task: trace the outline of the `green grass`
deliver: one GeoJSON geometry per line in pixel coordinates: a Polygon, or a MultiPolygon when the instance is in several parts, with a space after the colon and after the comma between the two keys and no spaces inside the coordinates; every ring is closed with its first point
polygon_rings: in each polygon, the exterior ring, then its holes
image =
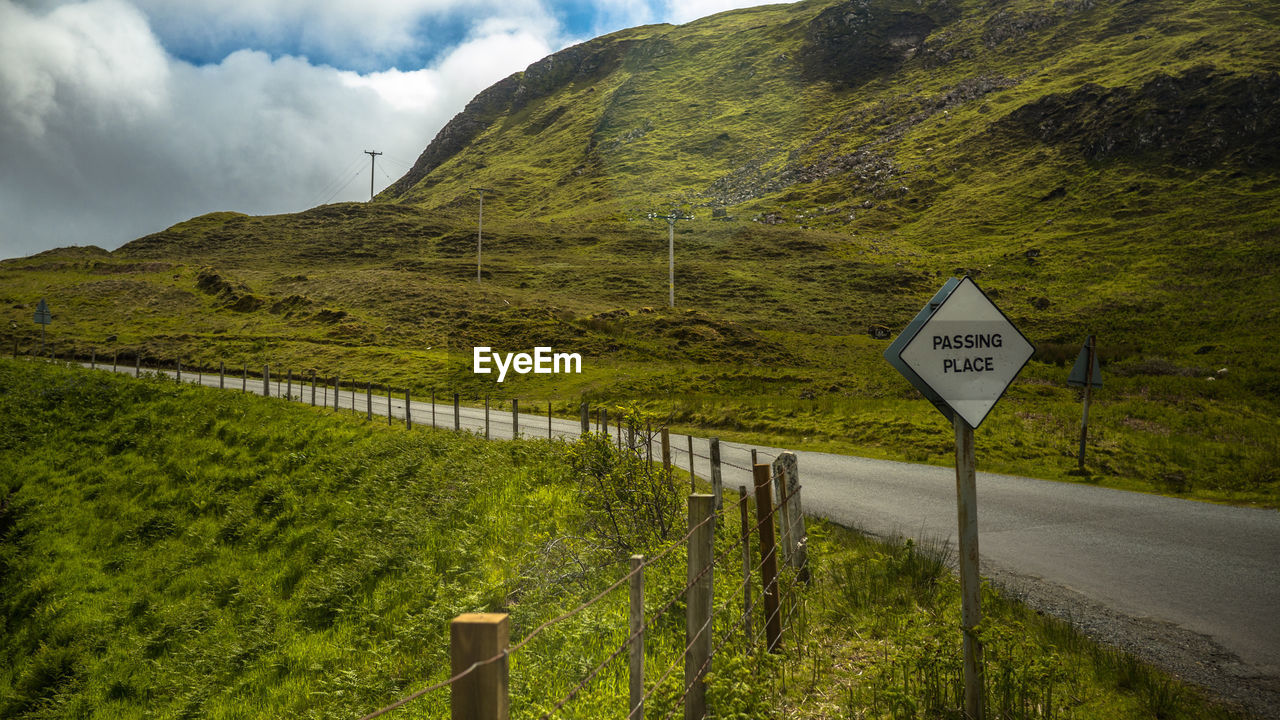
{"type": "MultiPolygon", "coordinates": [[[[288,403],[172,383],[155,375],[136,379],[39,363],[0,361],[0,650],[9,661],[0,672],[0,715],[16,718],[111,717],[356,717],[446,675],[449,619],[464,611],[509,611],[515,640],[621,577],[624,565],[582,472],[591,462],[631,484],[639,471],[596,435],[574,445],[541,441],[485,442],[472,435],[384,426],[288,403]]],[[[904,702],[930,717],[954,711],[958,647],[956,585],[938,554],[876,542],[822,522],[811,528],[812,588],[786,575],[783,586],[798,605],[781,656],[749,651],[740,636],[736,506],[730,493],[715,546],[728,565],[716,568],[716,639],[726,638],[707,689],[717,717],[766,718],[792,708],[802,717],[901,717],[904,702]]],[[[989,592],[985,596],[992,707],[1010,708],[1013,717],[1143,718],[1228,717],[1185,686],[989,592]]],[[[511,657],[512,717],[534,716],[548,710],[625,638],[626,592],[616,591],[586,611],[551,627],[511,657]]],[[[683,603],[657,613],[686,583],[682,550],[646,568],[649,680],[677,661],[684,644],[683,603]]],[[[611,664],[566,707],[564,717],[596,718],[616,713],[626,702],[624,659],[611,664]]],[[[447,712],[447,692],[436,692],[399,711],[402,717],[438,717],[447,712]]],[[[651,717],[673,708],[682,682],[679,668],[648,703],[651,717]]],[[[667,541],[650,530],[625,534],[650,556],[667,541]]],[[[674,513],[672,534],[681,534],[682,511],[674,513]]]]}

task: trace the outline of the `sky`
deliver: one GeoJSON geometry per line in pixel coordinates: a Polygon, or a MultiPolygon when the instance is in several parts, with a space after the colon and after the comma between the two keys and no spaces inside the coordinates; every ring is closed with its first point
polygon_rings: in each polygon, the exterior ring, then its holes
{"type": "Polygon", "coordinates": [[[761,0],[211,0],[0,0],[0,259],[25,256],[56,247],[93,244],[108,249],[197,215],[225,209],[253,214],[294,212],[328,202],[369,199],[370,151],[381,151],[373,177],[376,192],[406,172],[439,129],[480,90],[558,49],[619,29],[655,22],[682,23],[717,12],[759,4],[761,0]]]}

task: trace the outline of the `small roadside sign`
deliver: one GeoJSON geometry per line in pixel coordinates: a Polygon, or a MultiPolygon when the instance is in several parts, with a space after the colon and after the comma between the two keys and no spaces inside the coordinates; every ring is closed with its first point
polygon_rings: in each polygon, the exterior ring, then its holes
{"type": "Polygon", "coordinates": [[[36,310],[34,314],[34,322],[38,324],[47,325],[51,323],[51,313],[49,308],[45,299],[42,298],[39,302],[36,310]]]}
{"type": "Polygon", "coordinates": [[[969,277],[950,279],[884,353],[886,358],[951,421],[956,413],[972,428],[978,427],[1034,352],[1034,347],[969,277]]]}
{"type": "Polygon", "coordinates": [[[1097,355],[1093,348],[1092,335],[1084,343],[1069,375],[1067,382],[1070,387],[1083,387],[1088,383],[1092,387],[1097,388],[1102,386],[1102,379],[1099,361],[1097,355]],[[1090,365],[1092,366],[1090,374],[1090,365]]]}

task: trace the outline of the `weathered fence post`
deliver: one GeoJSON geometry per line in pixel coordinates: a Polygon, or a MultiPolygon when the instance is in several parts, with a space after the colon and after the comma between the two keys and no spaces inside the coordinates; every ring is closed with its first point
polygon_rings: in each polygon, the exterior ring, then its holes
{"type": "Polygon", "coordinates": [[[412,429],[411,398],[410,389],[406,387],[405,394],[405,415],[406,429],[412,429]]]}
{"type": "Polygon", "coordinates": [[[316,394],[317,372],[316,370],[313,370],[311,380],[311,406],[315,408],[316,402],[316,394]]]}
{"type": "Polygon", "coordinates": [[[548,439],[551,440],[553,436],[552,433],[552,402],[548,400],[548,439]]]}
{"type": "Polygon", "coordinates": [[[753,469],[761,562],[762,593],[765,619],[766,647],[769,652],[777,652],[780,644],[781,626],[779,591],[777,580],[777,562],[773,521],[771,467],[765,464],[754,464],[753,469]]]}
{"type": "Polygon", "coordinates": [[[176,361],[176,382],[181,383],[182,381],[181,377],[182,369],[181,363],[180,359],[176,361]]]}
{"type": "MultiPolygon", "coordinates": [[[[113,353],[112,371],[113,373],[117,372],[118,350],[114,350],[113,353]]],[[[17,356],[17,341],[15,338],[14,356],[15,360],[17,356]]]]}
{"type": "MultiPolygon", "coordinates": [[[[689,469],[691,493],[696,491],[695,462],[693,439],[691,434],[686,434],[689,460],[689,469]]],[[[714,492],[712,497],[715,497],[714,492]]],[[[717,508],[718,510],[718,501],[717,508]]]]}
{"type": "Polygon", "coordinates": [[[247,362],[244,362],[242,368],[242,393],[247,393],[247,362]]]}
{"type": "Polygon", "coordinates": [[[202,366],[197,366],[197,384],[203,386],[203,373],[202,366]]]}
{"type": "Polygon", "coordinates": [[[393,395],[389,382],[385,387],[387,395],[387,418],[389,426],[393,425],[392,405],[393,395]]]}
{"type": "Polygon", "coordinates": [[[454,427],[455,431],[460,431],[460,399],[459,394],[455,392],[453,395],[454,407],[454,427]]]}
{"type": "Polygon", "coordinates": [[[219,389],[225,389],[225,362],[220,360],[219,367],[219,389]]]}
{"type": "Polygon", "coordinates": [[[671,452],[669,430],[664,425],[661,429],[661,440],[662,460],[665,474],[670,477],[671,469],[671,452]]]}
{"type": "Polygon", "coordinates": [[[469,613],[460,615],[451,622],[450,633],[451,675],[458,675],[474,664],[502,655],[492,662],[480,666],[451,685],[451,720],[507,720],[509,715],[508,670],[509,658],[504,654],[509,645],[509,621],[506,613],[469,613]]]}
{"type": "Polygon", "coordinates": [[[366,402],[367,406],[366,417],[366,422],[371,422],[372,418],[372,382],[371,380],[366,383],[366,402]]]}
{"type": "Polygon", "coordinates": [[[287,371],[287,385],[285,397],[288,400],[292,400],[292,385],[293,379],[292,370],[290,367],[287,371]]]}
{"type": "Polygon", "coordinates": [[[644,555],[632,555],[630,559],[630,570],[632,574],[630,581],[629,627],[629,709],[628,720],[636,719],[643,720],[644,672],[644,559],[644,555]]]}
{"type": "Polygon", "coordinates": [[[780,548],[779,554],[784,564],[790,564],[791,558],[792,542],[789,521],[789,516],[787,512],[786,480],[781,468],[776,461],[770,464],[772,485],[774,494],[774,506],[777,525],[778,541],[780,548]]]}
{"type": "Polygon", "coordinates": [[[96,349],[91,350],[91,369],[96,369],[96,349]]]}
{"type": "Polygon", "coordinates": [[[512,423],[513,427],[512,434],[512,439],[519,439],[519,410],[518,399],[512,398],[512,423]]]}
{"type": "Polygon", "coordinates": [[[431,423],[433,430],[436,426],[436,393],[434,387],[431,392],[431,423]]]}
{"type": "Polygon", "coordinates": [[[140,369],[141,349],[135,355],[135,378],[140,377],[140,369]]]}
{"type": "Polygon", "coordinates": [[[484,416],[485,420],[484,427],[484,436],[486,440],[489,440],[491,436],[490,427],[490,399],[489,395],[486,395],[484,405],[484,416]]]}
{"type": "Polygon", "coordinates": [[[609,426],[607,408],[601,406],[600,410],[601,430],[607,442],[609,433],[609,426]]]}
{"type": "Polygon", "coordinates": [[[269,369],[269,364],[265,364],[263,371],[263,397],[270,397],[270,393],[269,380],[270,376],[269,369]]]}
{"type": "Polygon", "coordinates": [[[807,533],[803,514],[797,457],[793,452],[784,451],[774,460],[773,467],[780,480],[786,500],[783,516],[786,528],[785,541],[786,554],[789,565],[797,571],[797,575],[800,580],[807,582],[809,578],[809,571],[807,563],[807,533]]]}
{"type": "Polygon", "coordinates": [[[580,414],[581,434],[586,435],[590,430],[589,408],[588,403],[583,402],[580,407],[580,414]]]}
{"type": "Polygon", "coordinates": [[[739,486],[740,529],[742,544],[743,573],[744,633],[749,652],[753,643],[751,585],[751,560],[749,508],[749,498],[746,486],[739,486]]]}
{"type": "Polygon", "coordinates": [[[716,504],[718,510],[722,507],[722,479],[721,470],[720,447],[718,438],[712,437],[709,442],[709,452],[711,471],[711,481],[713,493],[716,499],[716,504]]]}
{"type": "Polygon", "coordinates": [[[686,604],[686,650],[684,676],[686,691],[684,707],[686,720],[701,720],[706,714],[705,688],[703,678],[709,669],[712,644],[712,598],[714,521],[714,497],[694,494],[688,497],[688,526],[693,529],[689,539],[687,577],[689,587],[686,604]]]}
{"type": "Polygon", "coordinates": [[[340,387],[340,376],[335,374],[334,383],[334,408],[335,412],[339,410],[339,401],[340,395],[339,391],[340,387]]]}

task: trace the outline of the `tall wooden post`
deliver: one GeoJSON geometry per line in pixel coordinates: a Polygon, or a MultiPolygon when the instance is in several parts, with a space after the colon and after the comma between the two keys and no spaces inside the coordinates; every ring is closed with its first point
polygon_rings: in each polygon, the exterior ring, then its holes
{"type": "MultiPolygon", "coordinates": [[[[687,441],[689,464],[690,483],[691,493],[696,491],[695,463],[695,459],[693,447],[693,439],[691,434],[686,435],[687,441]]],[[[714,492],[712,497],[715,497],[714,492]]],[[[717,507],[718,510],[718,502],[717,507]]]]}
{"type": "Polygon", "coordinates": [[[958,413],[953,413],[956,439],[956,471],[958,510],[959,564],[961,584],[965,715],[970,720],[983,720],[982,648],[976,632],[981,619],[976,484],[976,462],[973,430],[958,413]]]}
{"type": "Polygon", "coordinates": [[[335,412],[339,410],[340,386],[340,376],[335,375],[334,382],[334,408],[335,412]]]}
{"type": "Polygon", "coordinates": [[[405,394],[405,419],[406,429],[412,429],[411,398],[410,389],[406,387],[405,394]]]}
{"type": "Polygon", "coordinates": [[[140,377],[140,365],[141,349],[135,355],[135,378],[140,377]]]}
{"type": "Polygon", "coordinates": [[[431,392],[431,409],[432,413],[431,418],[431,423],[433,430],[436,426],[436,393],[434,387],[431,392]]]}
{"type": "Polygon", "coordinates": [[[797,457],[793,452],[783,451],[775,460],[773,464],[776,479],[782,487],[786,503],[781,512],[786,526],[785,556],[790,566],[797,570],[797,577],[803,581],[809,581],[809,570],[807,564],[807,533],[803,514],[797,457]]]}
{"type": "Polygon", "coordinates": [[[270,393],[269,380],[270,376],[269,369],[269,364],[265,364],[263,371],[263,397],[270,397],[270,393]]]}
{"type": "Polygon", "coordinates": [[[453,395],[454,413],[454,431],[460,431],[460,399],[459,394],[455,392],[453,395]]]}
{"type": "Polygon", "coordinates": [[[553,436],[552,433],[552,404],[549,400],[547,404],[548,408],[548,439],[551,440],[553,436]]]}
{"type": "Polygon", "coordinates": [[[315,408],[316,402],[316,391],[317,373],[314,369],[312,373],[311,384],[311,406],[315,408]]]}
{"type": "Polygon", "coordinates": [[[96,348],[91,351],[91,361],[90,365],[91,369],[96,369],[96,348]]]}
{"type": "Polygon", "coordinates": [[[176,381],[181,384],[182,381],[182,368],[180,359],[176,361],[176,381]]]}
{"type": "Polygon", "coordinates": [[[601,430],[607,442],[609,433],[609,424],[607,408],[601,406],[600,410],[601,430]]]}
{"type": "Polygon", "coordinates": [[[1085,469],[1085,457],[1089,410],[1091,402],[1093,371],[1095,359],[1095,335],[1089,335],[1086,344],[1087,351],[1082,414],[1078,458],[1078,470],[1083,473],[1085,469]]]}
{"type": "Polygon", "coordinates": [[[225,362],[220,360],[219,367],[219,389],[225,389],[225,362]]]}
{"type": "Polygon", "coordinates": [[[247,393],[247,362],[242,363],[242,393],[247,393]]]}
{"type": "Polygon", "coordinates": [[[484,427],[484,436],[487,441],[491,437],[490,430],[490,399],[488,395],[485,396],[484,411],[484,416],[485,420],[484,427]]]}
{"type": "Polygon", "coordinates": [[[588,403],[583,402],[580,407],[580,416],[581,434],[586,435],[590,430],[589,407],[588,403]]]}
{"type": "MultiPolygon", "coordinates": [[[[113,350],[112,372],[114,373],[117,372],[118,362],[118,350],[113,350]]],[[[14,354],[15,360],[17,356],[17,341],[15,337],[14,354]]]]}
{"type": "Polygon", "coordinates": [[[766,647],[769,652],[777,652],[780,646],[781,630],[780,601],[777,577],[777,558],[773,520],[771,468],[766,464],[754,464],[753,469],[761,560],[762,599],[765,619],[766,647]]]}
{"type": "Polygon", "coordinates": [[[665,425],[661,430],[661,444],[662,460],[665,474],[670,477],[671,469],[671,454],[669,430],[665,425]]]}
{"type": "MultiPolygon", "coordinates": [[[[508,676],[509,658],[504,656],[492,662],[480,666],[451,685],[451,720],[507,720],[509,715],[508,676]]],[[[470,613],[457,616],[450,624],[451,675],[457,675],[476,663],[488,660],[504,652],[509,645],[509,619],[506,613],[470,613]]]]}
{"type": "Polygon", "coordinates": [[[746,486],[739,486],[740,529],[742,544],[744,618],[743,616],[744,634],[749,651],[753,644],[752,614],[751,573],[752,568],[751,561],[749,505],[749,498],[746,486]]]}
{"type": "Polygon", "coordinates": [[[366,384],[366,400],[367,407],[366,418],[367,422],[371,422],[372,418],[372,382],[368,381],[366,384]]]}
{"type": "Polygon", "coordinates": [[[722,479],[721,470],[720,447],[718,438],[712,437],[709,442],[709,453],[711,469],[711,481],[713,493],[716,499],[717,510],[722,507],[722,479]]]}
{"type": "Polygon", "coordinates": [[[644,555],[633,555],[630,559],[629,567],[632,574],[630,581],[629,624],[629,711],[628,720],[643,720],[644,674],[644,569],[644,555]]]}
{"type": "Polygon", "coordinates": [[[288,401],[292,399],[292,387],[293,379],[292,370],[290,367],[287,371],[287,385],[285,397],[288,401]]]}
{"type": "Polygon", "coordinates": [[[688,527],[697,529],[690,534],[688,549],[686,620],[686,647],[684,683],[687,690],[684,707],[686,720],[702,720],[706,713],[705,685],[703,679],[710,667],[713,633],[712,619],[713,555],[714,525],[714,498],[710,495],[690,495],[688,499],[688,527]]]}
{"type": "Polygon", "coordinates": [[[512,439],[519,439],[519,410],[518,399],[512,398],[512,439]]]}
{"type": "Polygon", "coordinates": [[[387,398],[387,419],[389,427],[393,424],[392,403],[393,398],[392,395],[392,391],[389,382],[385,387],[387,398]]]}

